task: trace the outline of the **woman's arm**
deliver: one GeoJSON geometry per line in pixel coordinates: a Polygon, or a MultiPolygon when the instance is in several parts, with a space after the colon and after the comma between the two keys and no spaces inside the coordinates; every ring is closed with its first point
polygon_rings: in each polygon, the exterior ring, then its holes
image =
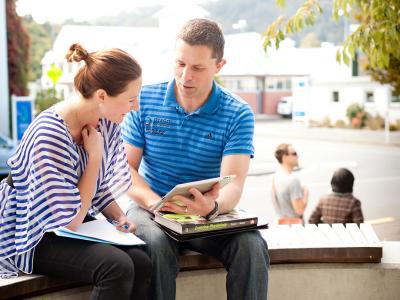
{"type": "Polygon", "coordinates": [[[136,227],[135,224],[128,220],[126,215],[125,215],[120,207],[116,201],[112,201],[102,212],[103,214],[108,220],[112,220],[116,222],[115,224],[117,229],[124,232],[130,232],[134,233],[136,231],[136,227]]]}
{"type": "Polygon", "coordinates": [[[94,196],[96,192],[96,184],[102,160],[103,152],[103,139],[100,133],[96,131],[94,127],[90,126],[86,126],[82,132],[84,147],[88,154],[88,163],[78,183],[78,189],[80,193],[81,202],[81,206],[80,210],[73,220],[66,226],[69,229],[75,231],[82,223],[91,205],[94,196]]]}

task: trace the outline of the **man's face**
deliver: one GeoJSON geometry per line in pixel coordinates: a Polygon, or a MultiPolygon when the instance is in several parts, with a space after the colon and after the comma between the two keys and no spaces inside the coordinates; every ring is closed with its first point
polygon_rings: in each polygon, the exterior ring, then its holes
{"type": "Polygon", "coordinates": [[[213,77],[222,67],[225,63],[224,59],[217,63],[217,59],[212,57],[212,51],[209,47],[202,45],[196,45],[192,46],[181,40],[177,40],[175,51],[175,62],[174,73],[176,84],[176,95],[178,99],[186,101],[196,101],[200,102],[206,100],[212,88],[213,77]]]}
{"type": "Polygon", "coordinates": [[[288,154],[286,155],[284,155],[286,159],[287,162],[293,167],[299,166],[298,165],[298,155],[295,149],[291,146],[289,146],[288,149],[288,154]]]}

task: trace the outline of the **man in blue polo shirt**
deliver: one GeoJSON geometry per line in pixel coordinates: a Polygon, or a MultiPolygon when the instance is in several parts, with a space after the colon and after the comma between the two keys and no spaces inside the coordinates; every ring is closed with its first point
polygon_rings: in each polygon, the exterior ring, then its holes
{"type": "Polygon", "coordinates": [[[168,237],[151,219],[151,208],[161,197],[177,184],[220,176],[236,174],[235,180],[220,190],[218,184],[209,192],[202,194],[196,189],[191,189],[192,199],[181,196],[176,197],[185,205],[179,205],[169,202],[164,206],[165,210],[181,213],[200,215],[210,220],[221,213],[226,213],[233,209],[239,202],[248,170],[250,158],[254,152],[253,142],[254,116],[248,104],[217,84],[213,79],[223,66],[224,39],[222,31],[216,23],[205,19],[194,19],[185,24],[177,36],[175,48],[175,58],[174,79],[168,82],[143,87],[140,96],[140,111],[127,114],[123,126],[123,138],[134,184],[129,193],[134,202],[128,210],[127,214],[137,225],[136,234],[147,242],[147,249],[153,263],[154,271],[150,298],[174,300],[176,291],[175,282],[179,269],[179,253],[182,248],[187,248],[216,257],[223,263],[228,272],[227,279],[227,291],[228,299],[267,299],[269,259],[266,244],[257,230],[218,237],[199,239],[183,243],[179,243],[168,237]]]}

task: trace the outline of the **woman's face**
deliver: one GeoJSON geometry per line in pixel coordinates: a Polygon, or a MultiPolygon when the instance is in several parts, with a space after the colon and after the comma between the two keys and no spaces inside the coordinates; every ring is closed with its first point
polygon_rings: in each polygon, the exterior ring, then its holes
{"type": "Polygon", "coordinates": [[[116,96],[112,97],[107,95],[104,101],[100,107],[100,110],[103,117],[109,120],[114,123],[120,124],[127,113],[133,110],[137,111],[139,109],[139,105],[138,98],[140,91],[142,83],[142,79],[138,78],[128,84],[126,90],[120,94],[116,96]]]}

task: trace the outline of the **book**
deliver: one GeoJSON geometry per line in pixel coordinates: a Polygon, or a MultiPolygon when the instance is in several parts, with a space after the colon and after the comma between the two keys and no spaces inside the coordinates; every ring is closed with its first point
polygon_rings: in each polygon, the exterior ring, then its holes
{"type": "Polygon", "coordinates": [[[154,221],[163,226],[179,234],[189,234],[222,230],[229,228],[233,228],[251,226],[257,226],[258,218],[257,216],[250,214],[241,209],[236,208],[229,213],[217,216],[213,221],[209,221],[203,217],[195,215],[179,214],[167,212],[155,211],[154,214],[154,221]]]}
{"type": "MultiPolygon", "coordinates": [[[[225,176],[196,181],[179,184],[172,189],[165,195],[152,207],[152,211],[156,210],[162,207],[166,201],[173,201],[173,197],[176,195],[182,195],[188,197],[192,195],[189,191],[189,189],[194,188],[198,189],[202,193],[210,191],[215,184],[219,183],[221,188],[232,181],[237,175],[228,175],[225,176]]],[[[181,203],[176,203],[179,205],[181,203]]]]}
{"type": "Polygon", "coordinates": [[[132,246],[133,245],[144,245],[145,242],[132,233],[128,233],[122,232],[116,229],[115,226],[110,223],[106,220],[96,220],[87,222],[80,225],[76,231],[72,231],[64,227],[53,231],[56,235],[64,237],[71,238],[86,240],[96,242],[118,245],[132,246]]]}
{"type": "Polygon", "coordinates": [[[168,228],[161,225],[157,223],[169,237],[179,242],[183,242],[190,241],[195,239],[204,238],[216,237],[220,236],[240,233],[250,231],[262,229],[268,229],[270,224],[264,220],[259,220],[257,225],[253,226],[236,227],[218,230],[213,231],[199,232],[194,233],[190,234],[180,234],[173,231],[168,228]]]}

